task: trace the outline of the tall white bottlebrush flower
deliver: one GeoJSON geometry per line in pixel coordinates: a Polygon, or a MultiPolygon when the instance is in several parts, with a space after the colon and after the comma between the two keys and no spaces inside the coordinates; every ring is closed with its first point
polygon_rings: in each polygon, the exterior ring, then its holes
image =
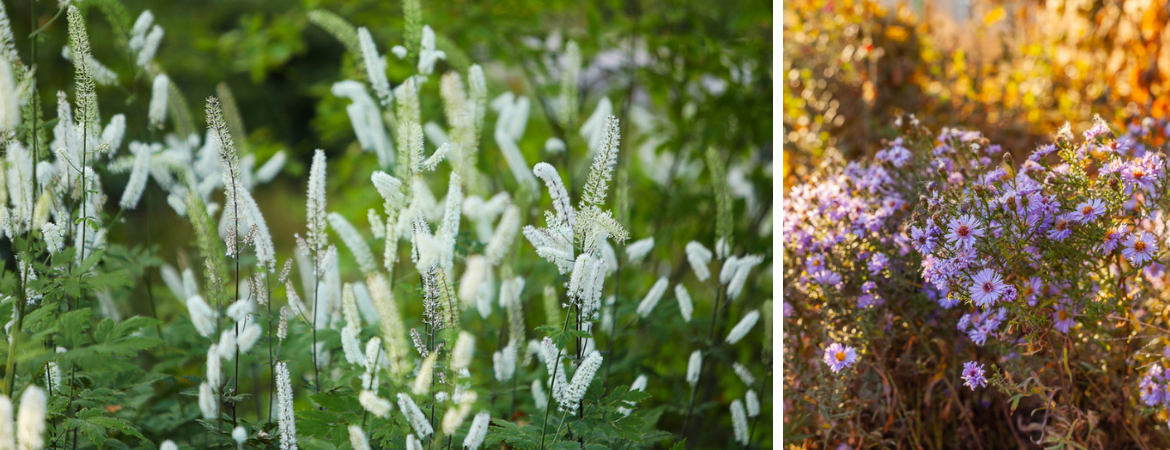
{"type": "Polygon", "coordinates": [[[485,247],[484,252],[489,261],[492,266],[498,265],[506,255],[520,229],[520,209],[514,205],[509,205],[505,210],[491,238],[485,247]]]}
{"type": "Polygon", "coordinates": [[[401,313],[395,301],[388,282],[381,273],[374,273],[367,277],[367,284],[374,307],[378,314],[380,328],[386,352],[386,362],[393,374],[400,375],[410,370],[406,361],[410,348],[407,342],[407,334],[401,318],[401,313]]]}
{"type": "Polygon", "coordinates": [[[329,213],[327,217],[329,224],[342,240],[354,256],[354,259],[358,264],[363,273],[367,275],[375,271],[377,267],[372,252],[361,235],[351,223],[338,213],[329,213]]]}
{"type": "Polygon", "coordinates": [[[738,398],[737,400],[733,401],[730,407],[732,418],[734,432],[734,436],[737,442],[744,444],[748,444],[748,429],[747,420],[743,404],[738,398]]]}
{"type": "Polygon", "coordinates": [[[471,408],[470,402],[463,401],[459,404],[448,409],[443,418],[441,425],[443,433],[447,435],[453,435],[463,423],[471,408]]]}
{"type": "Polygon", "coordinates": [[[421,365],[412,386],[412,393],[415,395],[424,395],[430,392],[431,385],[434,383],[434,368],[439,352],[434,350],[426,358],[421,365]]]}
{"type": "Polygon", "coordinates": [[[754,376],[750,372],[747,368],[738,362],[734,362],[733,365],[733,370],[737,375],[745,384],[750,385],[754,384],[755,380],[754,376]]]}
{"type": "Polygon", "coordinates": [[[239,199],[246,219],[243,223],[249,230],[253,230],[249,235],[256,254],[258,264],[270,272],[275,270],[275,250],[271,234],[264,218],[257,204],[249,191],[245,190],[239,193],[239,199]]]}
{"type": "Polygon", "coordinates": [[[350,425],[348,428],[350,441],[351,445],[354,450],[371,450],[366,436],[359,425],[350,425]]]}
{"type": "Polygon", "coordinates": [[[726,339],[727,344],[735,344],[738,342],[752,329],[759,319],[760,315],[758,310],[753,310],[744,316],[741,320],[729,333],[726,339]]]}
{"type": "Polygon", "coordinates": [[[217,415],[218,400],[217,400],[215,392],[210,383],[206,382],[200,384],[200,386],[198,401],[199,406],[205,420],[214,420],[217,415]]]}
{"type": "Polygon", "coordinates": [[[760,412],[760,406],[759,399],[757,394],[754,390],[750,390],[746,393],[745,400],[745,404],[747,412],[748,417],[754,418],[758,416],[760,412]]]}
{"type": "Polygon", "coordinates": [[[361,315],[358,309],[357,298],[353,283],[344,283],[342,290],[342,314],[345,321],[345,327],[353,329],[356,337],[362,326],[362,322],[361,315]]]}
{"type": "Polygon", "coordinates": [[[47,398],[44,392],[37,386],[29,386],[21,396],[20,405],[16,421],[18,450],[38,450],[44,447],[44,438],[47,403],[47,398]]]}
{"type": "Polygon", "coordinates": [[[606,97],[602,97],[593,113],[582,125],[580,129],[580,134],[586,141],[590,154],[597,151],[605,140],[605,129],[607,118],[611,116],[613,112],[613,107],[611,101],[606,97]]]}
{"type": "Polygon", "coordinates": [[[490,414],[486,411],[482,411],[476,415],[463,443],[463,448],[474,450],[478,449],[485,439],[490,421],[490,414]]]}
{"type": "Polygon", "coordinates": [[[451,363],[451,369],[457,373],[469,368],[475,348],[475,337],[470,333],[462,330],[459,334],[452,352],[451,363]]]}
{"type": "Polygon", "coordinates": [[[689,323],[691,321],[694,308],[692,300],[690,295],[686,288],[681,284],[675,285],[675,294],[679,307],[681,316],[683,317],[685,322],[689,323]]]}
{"type": "Polygon", "coordinates": [[[149,104],[148,113],[150,127],[154,129],[160,129],[164,126],[167,114],[167,108],[170,80],[165,74],[159,74],[153,79],[152,90],[152,96],[149,104]]]}
{"type": "Polygon", "coordinates": [[[486,110],[485,104],[487,95],[486,80],[482,67],[477,64],[474,64],[468,69],[468,75],[469,99],[475,107],[474,120],[475,129],[482,129],[483,120],[486,110]]]}
{"type": "Polygon", "coordinates": [[[326,158],[323,150],[317,149],[314,154],[310,170],[306,207],[307,215],[307,231],[306,240],[312,253],[318,253],[327,245],[326,226],[326,200],[325,196],[326,184],[326,158]]]}
{"type": "Polygon", "coordinates": [[[214,319],[215,314],[200,295],[193,295],[186,300],[186,304],[193,324],[197,332],[204,337],[209,337],[214,331],[215,326],[214,319]]]}
{"type": "MultiPolygon", "coordinates": [[[[46,363],[45,374],[46,386],[49,391],[49,395],[55,394],[60,395],[61,375],[58,363],[54,361],[49,361],[46,363]]],[[[58,346],[58,352],[65,350],[58,346]]]]}
{"type": "MultiPolygon", "coordinates": [[[[74,56],[73,63],[75,70],[76,94],[76,101],[79,117],[78,124],[81,128],[80,133],[86,136],[94,133],[94,127],[98,120],[97,113],[98,107],[95,89],[96,85],[93,75],[92,57],[88,35],[83,17],[76,6],[70,5],[68,10],[67,17],[71,52],[74,56]]],[[[97,143],[93,142],[91,147],[81,149],[87,152],[97,147],[97,143]]]]}
{"type": "MultiPolygon", "coordinates": [[[[220,359],[230,361],[234,359],[237,348],[236,334],[232,328],[228,327],[221,334],[217,345],[212,346],[216,348],[216,353],[220,359]]],[[[211,356],[209,355],[208,367],[209,373],[208,379],[212,379],[210,372],[212,367],[211,360],[211,356]]],[[[220,362],[216,359],[216,371],[218,372],[220,362]]],[[[212,383],[218,386],[219,383],[212,383]]]]}
{"type": "Polygon", "coordinates": [[[297,446],[295,419],[293,405],[293,393],[289,371],[285,362],[277,362],[276,367],[277,397],[277,413],[280,436],[280,450],[295,450],[297,446]]]}
{"type": "Polygon", "coordinates": [[[515,371],[517,359],[517,354],[516,341],[510,341],[502,350],[498,351],[493,354],[493,367],[496,381],[509,381],[513,376],[515,371]]]}
{"type": "MultiPolygon", "coordinates": [[[[733,274],[728,277],[727,281],[723,281],[724,276],[721,272],[721,281],[728,285],[727,289],[728,297],[733,300],[738,298],[752,269],[763,261],[763,257],[758,255],[747,255],[736,259],[733,265],[733,274]]],[[[731,259],[728,259],[729,262],[724,264],[730,264],[731,259]]]]}
{"type": "Polygon", "coordinates": [[[479,255],[469,255],[465,260],[465,271],[462,276],[458,288],[458,295],[462,305],[465,307],[474,305],[482,284],[487,281],[489,268],[486,257],[479,255]]]}
{"type": "Polygon", "coordinates": [[[375,44],[372,37],[367,28],[361,26],[357,31],[358,39],[362,54],[364,65],[366,69],[366,74],[383,107],[389,107],[393,99],[393,95],[385,72],[386,68],[386,62],[384,57],[379,55],[375,44]]]}
{"type": "Polygon", "coordinates": [[[583,209],[589,206],[599,206],[604,204],[608,194],[608,184],[611,178],[620,148],[620,136],[619,121],[617,117],[609,116],[606,120],[601,147],[593,160],[588,178],[584,187],[584,195],[581,201],[579,209],[583,209]]]}
{"type": "Polygon", "coordinates": [[[164,33],[163,29],[159,25],[154,25],[149,34],[145,34],[136,62],[139,67],[146,69],[153,59],[157,51],[164,33]]]}
{"type": "Polygon", "coordinates": [[[101,134],[101,143],[106,146],[108,152],[111,154],[115,153],[120,147],[125,135],[126,127],[125,116],[122,114],[116,114],[111,119],[109,123],[103,130],[101,134]]]}
{"type": "Polygon", "coordinates": [[[421,441],[412,434],[408,434],[406,440],[406,450],[423,450],[424,448],[422,445],[421,441]]]}
{"type": "Polygon", "coordinates": [[[148,145],[133,141],[130,145],[130,151],[135,157],[133,166],[130,177],[124,190],[119,205],[123,210],[134,209],[139,202],[142,195],[146,187],[151,168],[152,148],[148,145]]]}
{"type": "Polygon", "coordinates": [[[12,401],[6,396],[0,395],[0,450],[14,450],[16,447],[15,440],[14,417],[14,411],[12,401]]]}
{"type": "Polygon", "coordinates": [[[166,440],[159,445],[159,450],[179,450],[178,446],[171,440],[166,440]]]}
{"type": "Polygon", "coordinates": [[[547,407],[548,397],[545,391],[541,380],[537,379],[532,382],[531,386],[531,390],[536,408],[542,410],[547,407]]]}
{"type": "Polygon", "coordinates": [[[236,149],[221,107],[219,99],[209,96],[206,106],[206,118],[209,130],[209,137],[217,144],[221,171],[221,177],[224,184],[225,200],[223,220],[230,224],[225,242],[228,256],[234,258],[238,257],[238,248],[239,218],[246,217],[247,211],[241,211],[242,205],[239,197],[246,191],[242,181],[242,174],[236,149]]]}
{"type": "Polygon", "coordinates": [[[599,352],[595,350],[589,354],[579,366],[574,374],[572,381],[568,387],[564,401],[559,404],[561,411],[568,411],[571,415],[576,415],[576,411],[582,398],[583,398],[597,371],[604,359],[599,352]]]}
{"type": "Polygon", "coordinates": [[[247,439],[247,433],[246,429],[242,426],[238,426],[233,429],[232,435],[232,439],[237,443],[237,449],[242,449],[243,444],[247,439]]]}
{"type": "Polygon", "coordinates": [[[255,323],[246,325],[237,340],[237,345],[241,353],[247,353],[258,341],[262,333],[261,327],[255,323]]]}
{"type": "Polygon", "coordinates": [[[710,273],[708,265],[713,255],[712,252],[705,247],[700,243],[696,241],[692,241],[687,244],[685,248],[688,262],[699,281],[705,281],[710,277],[710,273]]]}
{"type": "Polygon", "coordinates": [[[695,386],[698,382],[701,374],[702,358],[701,350],[696,350],[692,352],[689,359],[686,376],[686,380],[691,386],[695,386]]]}
{"type": "Polygon", "coordinates": [[[14,131],[20,122],[20,99],[12,65],[6,57],[0,55],[0,132],[14,131]]]}
{"type": "Polygon", "coordinates": [[[350,98],[353,102],[345,107],[360,147],[364,150],[373,151],[377,157],[380,166],[384,168],[391,165],[395,162],[394,149],[382,120],[381,111],[367,93],[365,89],[360,83],[350,80],[346,80],[333,84],[330,91],[336,96],[350,98]]]}
{"type": "Polygon", "coordinates": [[[527,170],[527,163],[520,149],[512,137],[505,132],[497,129],[494,135],[495,140],[500,149],[503,154],[504,158],[517,182],[527,189],[536,189],[536,181],[532,174],[527,170]]]}
{"type": "Polygon", "coordinates": [[[375,392],[368,390],[363,390],[359,395],[359,402],[364,409],[379,418],[385,418],[389,416],[392,406],[388,400],[378,397],[375,392]]]}
{"type": "Polygon", "coordinates": [[[364,355],[361,350],[361,345],[357,337],[358,329],[346,326],[341,329],[341,340],[346,360],[351,364],[362,366],[364,367],[367,363],[364,355]]]}
{"type": "Polygon", "coordinates": [[[279,173],[286,163],[287,157],[285,151],[281,150],[270,157],[261,167],[257,169],[254,178],[257,183],[266,183],[272,180],[279,173]]]}
{"type": "Polygon", "coordinates": [[[626,251],[627,261],[632,264],[639,264],[645,256],[653,249],[655,240],[652,236],[632,243],[626,246],[626,251]]]}
{"type": "Polygon", "coordinates": [[[434,432],[433,428],[427,418],[410,396],[404,393],[399,393],[397,397],[399,407],[407,421],[410,423],[416,434],[422,438],[425,438],[434,432]]]}
{"type": "Polygon", "coordinates": [[[439,60],[447,58],[445,52],[436,49],[436,38],[434,32],[429,25],[423,25],[420,46],[418,68],[419,73],[423,75],[429,75],[433,73],[434,64],[439,60]]]}
{"type": "Polygon", "coordinates": [[[637,307],[636,311],[639,316],[643,318],[647,317],[657,304],[668,288],[669,282],[666,277],[660,277],[637,307]]]}
{"type": "Polygon", "coordinates": [[[47,249],[50,253],[56,253],[61,251],[64,246],[63,239],[64,241],[63,230],[53,222],[47,222],[41,227],[43,237],[45,241],[47,249]]]}
{"type": "Polygon", "coordinates": [[[565,225],[572,227],[576,227],[576,211],[572,205],[569,195],[558,172],[554,167],[547,163],[542,162],[535,165],[532,170],[533,174],[543,180],[549,192],[556,215],[558,224],[565,225]]]}

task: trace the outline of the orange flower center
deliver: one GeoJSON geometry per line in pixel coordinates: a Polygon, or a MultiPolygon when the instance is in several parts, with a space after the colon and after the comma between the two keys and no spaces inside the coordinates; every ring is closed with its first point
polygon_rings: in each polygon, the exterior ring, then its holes
{"type": "Polygon", "coordinates": [[[841,351],[837,352],[835,356],[838,361],[842,362],[846,360],[846,356],[845,352],[841,351]]]}
{"type": "Polygon", "coordinates": [[[1134,250],[1138,252],[1142,252],[1147,248],[1146,244],[1142,241],[1136,241],[1134,245],[1134,250]]]}

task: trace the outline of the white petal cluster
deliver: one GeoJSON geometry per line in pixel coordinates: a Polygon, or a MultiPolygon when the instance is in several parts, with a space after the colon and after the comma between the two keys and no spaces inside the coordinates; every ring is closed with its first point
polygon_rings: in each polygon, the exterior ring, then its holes
{"type": "Polygon", "coordinates": [[[473,450],[478,449],[485,439],[490,420],[490,414],[486,411],[482,411],[476,415],[463,443],[463,448],[473,450]]]}
{"type": "Polygon", "coordinates": [[[56,253],[61,251],[64,245],[63,240],[64,240],[63,231],[60,227],[53,222],[46,222],[42,227],[42,233],[47,249],[50,253],[56,253]]]}
{"type": "MultiPolygon", "coordinates": [[[[631,385],[629,389],[631,391],[642,391],[644,392],[648,382],[648,379],[646,375],[639,375],[631,385]]],[[[633,402],[627,402],[628,407],[619,407],[618,412],[624,416],[628,416],[632,412],[633,402]]]]}
{"type": "Polygon", "coordinates": [[[695,386],[698,382],[700,377],[702,364],[702,355],[700,350],[694,350],[690,356],[687,369],[686,380],[691,386],[695,386]]]}
{"type": "Polygon", "coordinates": [[[356,425],[350,425],[348,428],[351,446],[355,450],[370,450],[370,446],[366,437],[360,426],[356,425]]]}
{"type": "Polygon", "coordinates": [[[738,400],[733,401],[730,407],[731,412],[735,438],[737,442],[747,445],[749,441],[747,419],[742,401],[738,400]]]}
{"type": "Polygon", "coordinates": [[[370,390],[363,390],[359,395],[359,402],[364,409],[375,416],[381,418],[385,418],[389,416],[392,406],[389,400],[378,397],[376,393],[370,390]]]}
{"type": "Polygon", "coordinates": [[[208,337],[214,332],[215,324],[215,314],[200,295],[193,295],[187,299],[186,303],[191,319],[192,323],[199,334],[204,337],[208,337]]]}
{"type": "Polygon", "coordinates": [[[679,307],[681,316],[683,317],[685,322],[689,323],[691,321],[694,308],[692,300],[690,295],[686,288],[681,284],[675,285],[675,294],[679,307]]]}
{"type": "Polygon", "coordinates": [[[470,364],[475,348],[475,337],[470,333],[462,330],[459,334],[453,349],[451,359],[451,369],[457,373],[469,368],[470,364]]]}
{"type": "Polygon", "coordinates": [[[738,342],[752,329],[759,319],[760,315],[758,310],[753,310],[744,316],[741,320],[729,333],[726,339],[727,344],[734,344],[738,342]]]}
{"type": "MultiPolygon", "coordinates": [[[[45,446],[44,434],[46,427],[47,398],[44,392],[38,386],[29,386],[21,396],[19,411],[16,420],[16,441],[18,450],[39,450],[45,446]]],[[[9,404],[9,415],[12,408],[9,404]]]]}
{"type": "Polygon", "coordinates": [[[434,64],[439,60],[446,58],[446,54],[440,50],[436,50],[436,38],[434,32],[428,25],[424,25],[422,29],[422,33],[420,45],[418,68],[419,73],[425,75],[429,75],[433,73],[434,64]]]}
{"type": "Polygon", "coordinates": [[[335,212],[327,214],[327,218],[330,226],[339,236],[354,256],[354,259],[358,264],[363,273],[368,274],[374,272],[377,267],[372,253],[364,239],[353,225],[341,215],[335,212]]]}
{"type": "Polygon", "coordinates": [[[759,255],[748,255],[741,257],[730,256],[723,264],[723,267],[720,273],[720,284],[727,284],[727,293],[729,298],[733,300],[738,298],[752,269],[757,265],[763,262],[763,257],[759,255]]]}
{"type": "Polygon", "coordinates": [[[161,129],[165,123],[167,111],[170,82],[169,78],[164,74],[159,73],[154,79],[152,86],[152,96],[149,104],[148,115],[150,126],[155,129],[161,129]]]}
{"type": "Polygon", "coordinates": [[[750,372],[747,368],[738,362],[734,362],[733,365],[733,370],[742,381],[749,386],[755,383],[755,378],[750,372]]]}
{"type": "Polygon", "coordinates": [[[510,341],[508,345],[493,354],[493,364],[495,379],[498,381],[509,381],[513,376],[515,371],[517,359],[517,345],[515,341],[510,341]]]}
{"type": "Polygon", "coordinates": [[[669,282],[666,277],[660,277],[648,292],[644,298],[639,304],[636,311],[640,317],[645,318],[650,314],[668,288],[669,282]]]}
{"type": "Polygon", "coordinates": [[[603,260],[589,253],[583,253],[578,256],[571,274],[566,294],[573,299],[575,304],[580,306],[582,317],[593,318],[595,314],[600,308],[600,301],[606,274],[606,265],[603,260]]]}
{"type": "Polygon", "coordinates": [[[507,253],[519,231],[521,219],[520,214],[520,209],[516,206],[512,205],[508,205],[504,211],[502,216],[484,250],[485,255],[492,266],[499,265],[507,253]]]}
{"type": "Polygon", "coordinates": [[[357,31],[358,38],[364,63],[370,83],[377,95],[383,107],[389,107],[393,99],[392,91],[385,72],[386,68],[386,63],[385,58],[379,55],[375,44],[369,32],[365,27],[361,27],[357,31]]]}
{"type": "Polygon", "coordinates": [[[748,417],[754,418],[758,416],[760,412],[760,406],[759,399],[757,393],[753,390],[749,390],[746,394],[745,399],[745,403],[748,417]]]}
{"type": "Polygon", "coordinates": [[[653,249],[655,240],[652,236],[632,243],[626,246],[626,253],[628,262],[632,264],[639,264],[645,256],[653,249]]]}
{"type": "Polygon", "coordinates": [[[137,205],[145,189],[150,173],[151,167],[152,147],[135,141],[130,144],[130,151],[134,156],[134,162],[130,177],[123,192],[119,205],[123,209],[134,209],[137,205]]]}
{"type": "Polygon", "coordinates": [[[560,402],[559,406],[562,411],[568,411],[570,414],[575,415],[581,400],[584,396],[596,373],[604,360],[599,351],[594,350],[587,356],[577,369],[564,397],[560,402]]]}
{"type": "Polygon", "coordinates": [[[331,91],[335,96],[348,98],[353,102],[345,107],[361,150],[373,151],[377,157],[381,167],[388,167],[395,162],[395,153],[392,142],[382,121],[381,110],[369,95],[360,83],[352,80],[346,80],[336,83],[331,87],[331,91]]]}
{"type": "Polygon", "coordinates": [[[406,419],[411,425],[417,435],[423,438],[433,434],[434,430],[424,414],[409,395],[400,392],[397,397],[399,408],[406,419]]]}
{"type": "Polygon", "coordinates": [[[278,426],[280,434],[280,450],[295,450],[297,446],[295,416],[293,402],[293,393],[289,371],[285,362],[277,362],[276,367],[277,399],[276,404],[277,408],[278,426]]]}
{"type": "Polygon", "coordinates": [[[705,247],[700,243],[696,241],[692,241],[687,244],[685,248],[688,262],[697,277],[700,281],[706,281],[710,276],[710,271],[708,265],[713,255],[712,252],[705,247]]]}

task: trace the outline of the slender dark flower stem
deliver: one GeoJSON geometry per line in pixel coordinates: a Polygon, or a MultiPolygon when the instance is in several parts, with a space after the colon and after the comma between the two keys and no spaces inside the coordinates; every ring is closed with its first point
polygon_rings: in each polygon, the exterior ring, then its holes
{"type": "MultiPolygon", "coordinates": [[[[548,390],[545,409],[546,411],[542,425],[542,432],[540,449],[544,448],[546,430],[549,413],[552,407],[552,394],[555,387],[555,382],[548,390]]],[[[562,350],[558,348],[558,351],[552,372],[549,375],[551,380],[555,380],[557,371],[560,367],[560,365],[562,350]]],[[[565,322],[562,328],[562,333],[564,333],[568,325],[571,318],[567,313],[566,315],[565,322]]]]}
{"type": "MultiPolygon", "coordinates": [[[[690,402],[681,434],[684,440],[688,437],[689,425],[693,412],[695,401],[695,395],[699,385],[704,383],[708,377],[702,377],[705,367],[707,366],[705,357],[700,364],[700,378],[693,388],[690,402]]],[[[724,291],[717,277],[714,281],[717,289],[716,298],[708,334],[707,341],[711,342],[713,338],[716,322],[718,322],[719,313],[724,291]]],[[[720,270],[721,272],[723,263],[720,261],[720,270]]]]}

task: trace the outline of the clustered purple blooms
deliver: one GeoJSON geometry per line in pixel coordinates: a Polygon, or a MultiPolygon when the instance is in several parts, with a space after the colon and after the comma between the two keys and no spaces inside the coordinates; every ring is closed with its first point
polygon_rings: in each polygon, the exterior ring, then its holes
{"type": "Polygon", "coordinates": [[[962,316],[958,323],[958,329],[967,333],[969,338],[977,345],[981,346],[985,344],[987,338],[997,330],[1002,323],[1006,320],[1007,310],[1001,307],[996,309],[994,312],[986,311],[969,313],[962,316]]]}
{"type": "Polygon", "coordinates": [[[962,374],[962,379],[964,380],[964,384],[974,390],[978,387],[986,386],[985,372],[983,366],[973,361],[965,362],[962,374]]]}
{"type": "Polygon", "coordinates": [[[839,343],[834,343],[826,348],[823,358],[825,364],[829,366],[831,371],[835,373],[840,371],[845,368],[852,366],[857,360],[856,350],[852,347],[843,345],[839,343]]]}

